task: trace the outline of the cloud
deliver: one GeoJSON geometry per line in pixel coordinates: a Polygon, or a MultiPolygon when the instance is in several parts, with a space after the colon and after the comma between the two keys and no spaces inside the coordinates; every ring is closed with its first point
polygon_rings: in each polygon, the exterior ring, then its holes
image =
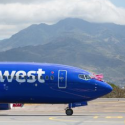
{"type": "MultiPolygon", "coordinates": [[[[3,4],[16,3],[22,3],[26,4],[33,3],[45,2],[46,0],[4,0],[0,0],[0,3],[3,4]]],[[[51,1],[49,0],[47,0],[47,1],[51,1]]]]}
{"type": "MultiPolygon", "coordinates": [[[[118,24],[125,25],[125,9],[123,8],[119,8],[114,5],[108,0],[35,0],[37,1],[31,0],[1,0],[0,3],[0,25],[2,25],[9,28],[5,28],[4,32],[5,32],[11,28],[12,32],[9,34],[12,35],[11,33],[14,33],[18,31],[23,28],[24,28],[24,24],[26,26],[28,26],[35,23],[42,23],[42,22],[51,24],[56,22],[60,20],[68,17],[72,17],[79,18],[92,22],[110,22],[118,24]],[[15,27],[10,27],[13,25],[15,27]]],[[[1,31],[1,27],[0,29],[1,31]]]]}
{"type": "Polygon", "coordinates": [[[0,40],[3,39],[8,38],[12,35],[16,33],[18,31],[22,29],[27,27],[27,25],[9,25],[5,24],[7,25],[0,25],[0,40]]]}

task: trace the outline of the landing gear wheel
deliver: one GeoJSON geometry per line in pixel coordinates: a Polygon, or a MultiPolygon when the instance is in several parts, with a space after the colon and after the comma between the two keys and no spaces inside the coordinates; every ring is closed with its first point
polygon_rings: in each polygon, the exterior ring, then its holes
{"type": "Polygon", "coordinates": [[[71,109],[66,109],[66,115],[71,116],[73,114],[73,110],[71,109]]]}

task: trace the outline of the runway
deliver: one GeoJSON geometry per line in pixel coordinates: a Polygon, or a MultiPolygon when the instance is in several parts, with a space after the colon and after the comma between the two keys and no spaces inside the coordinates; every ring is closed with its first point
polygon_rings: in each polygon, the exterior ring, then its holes
{"type": "Polygon", "coordinates": [[[96,99],[98,100],[91,101],[87,107],[83,107],[77,108],[74,109],[74,115],[72,116],[66,116],[65,113],[64,108],[67,106],[65,105],[48,105],[44,104],[40,105],[26,105],[22,108],[17,108],[7,111],[0,111],[0,125],[44,125],[125,125],[125,99],[96,99]]]}

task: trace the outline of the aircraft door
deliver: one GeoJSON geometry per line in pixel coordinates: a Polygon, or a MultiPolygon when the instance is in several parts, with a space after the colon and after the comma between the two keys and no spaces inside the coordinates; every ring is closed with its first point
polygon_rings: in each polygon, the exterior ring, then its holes
{"type": "Polygon", "coordinates": [[[65,70],[59,70],[58,73],[58,88],[63,89],[65,89],[67,86],[67,71],[65,70]]]}

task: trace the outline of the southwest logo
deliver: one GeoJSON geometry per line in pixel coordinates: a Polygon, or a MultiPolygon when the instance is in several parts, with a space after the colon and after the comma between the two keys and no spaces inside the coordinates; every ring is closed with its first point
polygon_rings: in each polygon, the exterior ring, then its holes
{"type": "Polygon", "coordinates": [[[6,77],[8,82],[12,82],[15,76],[17,78],[15,79],[17,82],[24,83],[24,82],[33,83],[37,81],[35,80],[37,80],[41,83],[44,83],[46,81],[43,79],[41,79],[41,77],[44,73],[45,75],[45,71],[42,71],[42,69],[38,69],[38,71],[31,70],[31,71],[26,72],[22,70],[16,71],[12,71],[10,74],[10,72],[6,70],[6,72],[5,70],[3,74],[1,70],[0,73],[0,82],[4,82],[5,80],[4,76],[5,77],[6,77]],[[30,77],[26,79],[25,80],[25,76],[30,77]],[[35,76],[37,76],[37,79],[36,78],[35,76]]]}

